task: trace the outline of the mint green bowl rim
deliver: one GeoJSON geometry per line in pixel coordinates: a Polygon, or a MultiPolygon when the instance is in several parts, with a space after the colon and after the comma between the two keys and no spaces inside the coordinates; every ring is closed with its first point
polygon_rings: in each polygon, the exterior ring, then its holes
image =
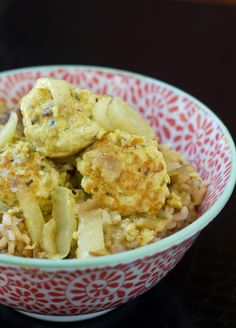
{"type": "Polygon", "coordinates": [[[236,177],[236,149],[232,138],[228,130],[222,121],[205,105],[194,97],[178,88],[154,78],[132,72],[126,70],[122,70],[105,67],[80,65],[50,65],[48,66],[40,66],[28,67],[4,71],[0,73],[0,78],[16,73],[33,72],[39,70],[49,71],[51,70],[64,69],[72,71],[95,70],[117,74],[121,74],[154,83],[172,90],[177,93],[191,100],[211,117],[218,124],[225,136],[229,145],[231,160],[231,171],[226,185],[222,193],[214,204],[202,215],[195,221],[181,230],[157,242],[131,250],[120,253],[88,259],[72,259],[60,260],[36,259],[26,258],[3,254],[0,254],[0,265],[9,266],[31,267],[49,270],[59,270],[67,269],[71,270],[81,268],[91,267],[112,266],[122,263],[128,263],[138,259],[158,253],[166,250],[197,234],[217,216],[227,202],[234,188],[236,177]]]}

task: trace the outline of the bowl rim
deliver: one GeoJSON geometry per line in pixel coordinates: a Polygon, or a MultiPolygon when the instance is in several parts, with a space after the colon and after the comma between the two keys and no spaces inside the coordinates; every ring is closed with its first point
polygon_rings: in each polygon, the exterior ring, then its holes
{"type": "Polygon", "coordinates": [[[231,172],[225,187],[222,193],[213,206],[212,206],[194,222],[182,229],[156,242],[134,249],[115,254],[88,259],[74,259],[58,260],[27,258],[3,254],[0,254],[0,265],[9,266],[31,267],[35,268],[52,270],[59,269],[75,269],[106,266],[113,266],[122,263],[128,263],[138,259],[164,251],[196,235],[215,218],[224,207],[233,191],[236,180],[236,150],[234,142],[227,128],[218,116],[203,103],[188,93],[174,86],[167,83],[151,77],[130,71],[100,66],[82,65],[63,65],[43,65],[13,69],[0,72],[0,78],[17,73],[26,73],[42,70],[47,71],[65,69],[71,71],[81,71],[90,70],[101,71],[114,74],[120,74],[154,83],[167,88],[191,100],[215,120],[221,129],[225,136],[229,145],[231,158],[231,172]]]}

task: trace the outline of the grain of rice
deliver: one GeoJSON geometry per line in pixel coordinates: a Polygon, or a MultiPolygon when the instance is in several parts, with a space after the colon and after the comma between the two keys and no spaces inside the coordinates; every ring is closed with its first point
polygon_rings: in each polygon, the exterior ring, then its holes
{"type": "MultiPolygon", "coordinates": [[[[105,250],[93,252],[92,255],[97,256],[115,253],[124,251],[142,246],[161,239],[183,228],[197,218],[197,210],[204,196],[207,186],[201,179],[200,175],[196,172],[192,165],[188,164],[180,154],[174,151],[169,147],[163,145],[160,147],[167,162],[168,171],[171,179],[169,188],[170,193],[164,205],[156,216],[147,216],[143,215],[138,217],[133,216],[129,217],[122,217],[119,213],[110,211],[109,209],[101,209],[104,235],[105,250]]],[[[1,208],[2,219],[0,222],[0,253],[7,253],[13,255],[28,257],[42,257],[43,252],[39,248],[32,245],[20,208],[4,209],[1,208]]],[[[75,209],[75,215],[79,217],[80,211],[89,211],[102,207],[98,201],[85,199],[76,204],[75,209]]],[[[78,232],[75,232],[73,236],[74,240],[79,239],[78,232]]]]}
{"type": "Polygon", "coordinates": [[[7,241],[8,243],[7,238],[3,237],[0,239],[0,249],[6,248],[4,247],[7,246],[7,241]]]}
{"type": "Polygon", "coordinates": [[[14,214],[20,211],[16,208],[8,211],[3,214],[2,218],[2,222],[0,225],[0,253],[7,253],[11,255],[23,255],[25,247],[30,246],[30,238],[27,230],[23,222],[22,223],[22,218],[19,218],[14,214]]]}
{"type": "Polygon", "coordinates": [[[4,213],[2,219],[2,224],[6,226],[11,226],[12,222],[12,218],[8,213],[4,213]]]}
{"type": "Polygon", "coordinates": [[[15,235],[13,231],[12,230],[8,230],[7,233],[9,240],[10,241],[15,241],[15,235]]]}
{"type": "Polygon", "coordinates": [[[13,255],[14,255],[15,248],[16,246],[15,242],[11,241],[8,241],[8,254],[13,255]]]}

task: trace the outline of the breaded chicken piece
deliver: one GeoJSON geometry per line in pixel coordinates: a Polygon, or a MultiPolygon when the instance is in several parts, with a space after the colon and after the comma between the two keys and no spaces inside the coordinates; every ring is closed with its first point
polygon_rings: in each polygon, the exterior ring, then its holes
{"type": "Polygon", "coordinates": [[[17,200],[16,194],[18,186],[23,185],[27,187],[35,194],[39,204],[44,206],[49,197],[52,190],[58,185],[62,183],[61,178],[55,168],[53,163],[38,152],[37,153],[30,142],[22,140],[18,140],[9,145],[5,151],[0,154],[0,200],[12,206],[16,204],[17,200]]]}
{"type": "Polygon", "coordinates": [[[97,96],[89,91],[76,88],[62,80],[48,79],[38,79],[38,81],[33,89],[22,99],[21,106],[21,110],[23,115],[24,131],[25,135],[36,147],[36,149],[48,157],[63,157],[71,155],[83,149],[94,142],[97,138],[101,138],[105,132],[97,123],[92,120],[92,109],[97,100],[97,96]]]}
{"type": "Polygon", "coordinates": [[[77,160],[77,167],[83,178],[81,184],[85,191],[93,196],[91,197],[101,202],[102,206],[118,212],[122,215],[143,214],[147,214],[154,215],[158,213],[169,193],[167,185],[169,183],[169,179],[162,153],[158,151],[157,144],[155,140],[147,141],[144,137],[130,134],[117,130],[113,133],[110,133],[104,136],[102,140],[96,142],[84,152],[77,160]]]}

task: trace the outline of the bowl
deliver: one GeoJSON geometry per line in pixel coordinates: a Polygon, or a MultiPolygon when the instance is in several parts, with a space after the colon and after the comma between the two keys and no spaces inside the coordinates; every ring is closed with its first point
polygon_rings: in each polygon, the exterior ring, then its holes
{"type": "Polygon", "coordinates": [[[88,88],[99,94],[109,94],[121,97],[145,117],[163,142],[173,145],[175,149],[182,152],[186,157],[197,169],[203,179],[209,181],[209,186],[203,202],[199,210],[199,218],[183,229],[159,241],[143,247],[117,254],[89,259],[48,260],[40,259],[30,259],[0,254],[0,303],[34,317],[47,320],[62,321],[82,320],[100,315],[138,296],[154,286],[173,269],[196,239],[203,228],[211,222],[222,209],[229,198],[234,186],[236,177],[236,155],[234,143],[227,129],[217,116],[203,104],[188,94],[174,87],[155,79],[129,72],[107,68],[83,66],[44,66],[7,71],[0,74],[0,97],[6,101],[9,108],[17,108],[20,99],[31,89],[35,81],[42,76],[59,78],[78,85],[82,88],[88,88]]]}

